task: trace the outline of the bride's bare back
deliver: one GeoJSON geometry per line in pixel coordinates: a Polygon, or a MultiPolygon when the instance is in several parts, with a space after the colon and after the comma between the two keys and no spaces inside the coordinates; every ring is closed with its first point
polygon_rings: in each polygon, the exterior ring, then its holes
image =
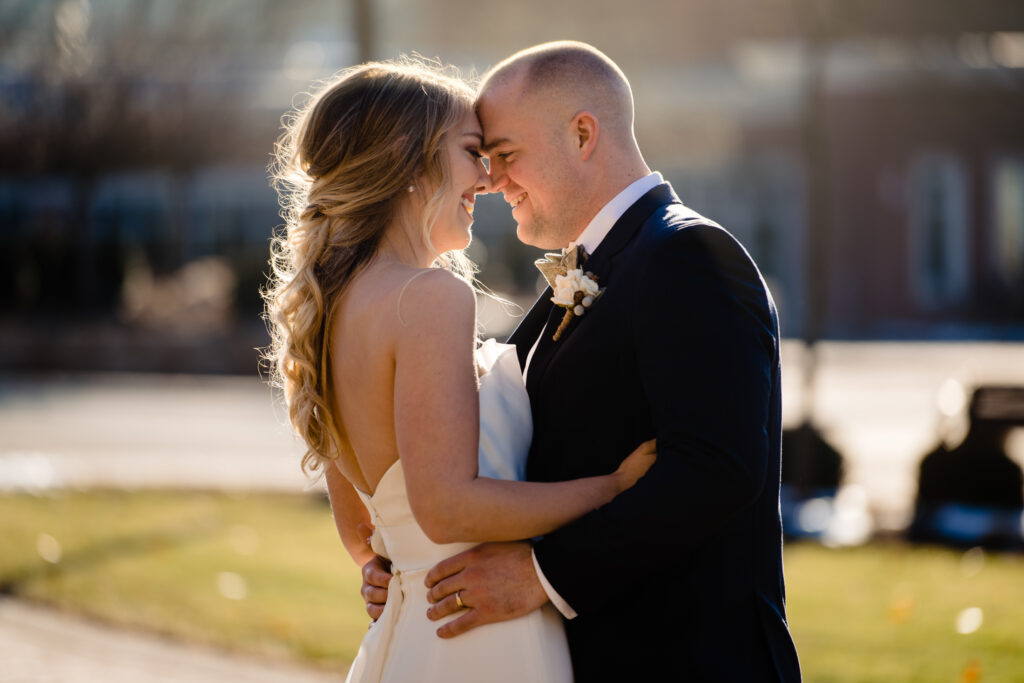
{"type": "MultiPolygon", "coordinates": [[[[396,352],[404,337],[415,331],[405,324],[410,304],[422,308],[423,304],[442,306],[458,305],[451,301],[426,302],[421,301],[431,288],[426,281],[436,278],[455,279],[450,273],[432,269],[417,269],[394,261],[373,263],[353,280],[338,303],[331,331],[332,374],[336,415],[340,417],[349,446],[337,461],[337,466],[349,481],[360,490],[372,493],[385,472],[398,457],[395,408],[396,352]]],[[[475,392],[471,343],[460,339],[467,348],[466,359],[468,368],[457,377],[440,377],[434,386],[422,388],[435,394],[437,400],[456,400],[452,394],[458,385],[458,393],[475,392]]],[[[456,334],[465,335],[465,331],[451,330],[450,344],[456,344],[456,334]]],[[[463,315],[473,317],[475,311],[467,310],[463,315]]]]}

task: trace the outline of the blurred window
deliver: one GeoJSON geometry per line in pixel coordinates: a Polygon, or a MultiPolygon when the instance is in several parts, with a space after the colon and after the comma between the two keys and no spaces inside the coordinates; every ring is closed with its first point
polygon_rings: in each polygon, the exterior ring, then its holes
{"type": "Polygon", "coordinates": [[[962,163],[953,155],[928,153],[919,156],[910,169],[910,269],[911,287],[918,301],[926,308],[937,309],[958,303],[964,299],[969,290],[970,268],[967,176],[962,163]]]}
{"type": "Polygon", "coordinates": [[[97,241],[136,245],[165,245],[171,240],[173,209],[175,202],[172,179],[167,173],[152,171],[111,174],[100,179],[93,193],[89,213],[93,236],[97,241]]]}
{"type": "Polygon", "coordinates": [[[283,223],[278,214],[277,196],[268,182],[265,168],[261,167],[211,167],[199,170],[190,177],[185,186],[187,219],[183,228],[185,254],[189,259],[212,254],[237,254],[241,250],[255,251],[264,259],[268,253],[268,241],[274,229],[283,223]]]}
{"type": "Polygon", "coordinates": [[[990,242],[990,256],[993,269],[1004,285],[1012,287],[1024,280],[1024,158],[998,161],[994,169],[992,190],[993,204],[993,233],[990,242]]]}

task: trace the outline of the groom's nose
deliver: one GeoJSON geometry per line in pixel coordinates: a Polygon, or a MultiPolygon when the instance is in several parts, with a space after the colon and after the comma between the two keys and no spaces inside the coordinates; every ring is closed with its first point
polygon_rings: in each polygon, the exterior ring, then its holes
{"type": "Polygon", "coordinates": [[[489,168],[489,191],[493,193],[501,192],[504,187],[508,184],[508,176],[504,171],[503,164],[495,160],[491,160],[489,168]]]}

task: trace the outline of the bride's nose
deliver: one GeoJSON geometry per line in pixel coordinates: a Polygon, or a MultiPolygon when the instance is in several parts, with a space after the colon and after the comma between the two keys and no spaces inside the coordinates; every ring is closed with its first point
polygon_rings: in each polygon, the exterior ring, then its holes
{"type": "Polygon", "coordinates": [[[492,185],[490,176],[484,167],[482,163],[480,163],[480,170],[475,188],[475,192],[478,194],[483,194],[490,193],[492,185]]]}

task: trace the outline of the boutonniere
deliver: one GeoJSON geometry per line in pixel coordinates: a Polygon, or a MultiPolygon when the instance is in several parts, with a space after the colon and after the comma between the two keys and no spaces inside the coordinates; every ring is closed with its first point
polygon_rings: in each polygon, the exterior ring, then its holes
{"type": "Polygon", "coordinates": [[[572,320],[577,317],[582,317],[603,293],[605,289],[598,286],[597,276],[590,272],[585,272],[579,268],[567,270],[565,274],[555,276],[554,295],[550,300],[557,305],[565,309],[563,317],[553,336],[553,340],[557,342],[572,320]]]}
{"type": "Polygon", "coordinates": [[[588,252],[581,246],[571,242],[567,248],[559,252],[546,253],[544,258],[534,261],[536,266],[552,289],[556,289],[556,277],[565,275],[570,270],[582,268],[589,256],[588,252]]]}

